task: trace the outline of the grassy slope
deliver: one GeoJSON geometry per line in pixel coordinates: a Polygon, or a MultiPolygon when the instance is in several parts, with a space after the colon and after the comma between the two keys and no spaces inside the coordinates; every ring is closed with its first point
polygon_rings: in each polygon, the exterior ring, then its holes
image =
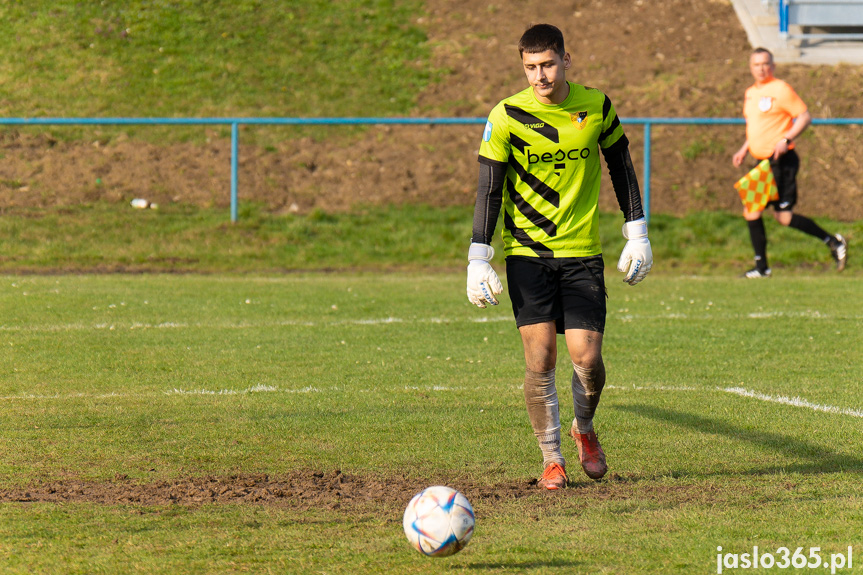
{"type": "MultiPolygon", "coordinates": [[[[50,116],[69,117],[349,116],[405,114],[413,106],[415,95],[434,75],[420,63],[429,57],[424,33],[413,24],[421,3],[415,0],[354,0],[350,2],[309,1],[288,3],[242,0],[232,2],[179,0],[165,1],[80,2],[72,0],[35,0],[24,3],[0,2],[0,59],[3,80],[0,84],[0,115],[12,117],[50,116]]],[[[188,134],[174,128],[146,137],[177,138],[188,134]]],[[[56,134],[76,135],[75,130],[53,130],[56,134]]]]}
{"type": "MultiPolygon", "coordinates": [[[[136,210],[124,205],[97,204],[60,210],[15,212],[0,218],[0,272],[129,272],[278,273],[291,270],[461,270],[471,231],[471,207],[418,210],[416,206],[372,208],[348,214],[314,213],[308,216],[277,216],[245,204],[235,225],[230,223],[227,212],[173,205],[159,210],[136,210]]],[[[738,274],[751,262],[751,248],[742,218],[724,213],[701,213],[682,218],[655,214],[650,223],[656,273],[738,274]]],[[[769,238],[771,263],[778,273],[819,273],[833,268],[828,251],[819,242],[767,220],[769,238]]],[[[613,266],[623,245],[620,213],[601,215],[601,233],[608,266],[613,266]]],[[[854,246],[863,236],[863,223],[820,222],[844,234],[854,246]]],[[[498,252],[496,263],[502,265],[503,250],[498,236],[493,243],[498,252]]],[[[857,275],[859,271],[852,261],[845,275],[857,275]]]]}
{"type": "Polygon", "coordinates": [[[249,115],[350,116],[366,114],[370,105],[381,114],[402,113],[411,107],[413,94],[429,80],[429,72],[411,63],[427,56],[424,33],[411,22],[420,5],[418,1],[356,0],[348,3],[319,0],[286,4],[251,0],[229,2],[180,0],[166,1],[79,2],[72,0],[35,0],[24,3],[2,2],[0,12],[5,24],[0,31],[0,50],[4,79],[0,87],[0,114],[7,116],[168,116],[249,115]],[[374,82],[359,81],[373,74],[374,82]],[[333,41],[348,36],[351,42],[333,41]]]}

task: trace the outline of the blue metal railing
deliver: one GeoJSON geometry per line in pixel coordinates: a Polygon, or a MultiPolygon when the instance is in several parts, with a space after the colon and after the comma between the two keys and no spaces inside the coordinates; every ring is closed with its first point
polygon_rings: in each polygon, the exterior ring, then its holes
{"type": "MultiPolygon", "coordinates": [[[[239,125],[485,125],[486,118],[473,117],[461,118],[418,118],[400,117],[382,118],[366,117],[344,118],[297,118],[264,117],[260,118],[0,118],[0,125],[220,125],[231,126],[231,168],[230,185],[231,221],[236,222],[238,218],[238,181],[239,125]]],[[[650,208],[651,144],[652,125],[717,125],[744,124],[743,118],[668,118],[634,117],[620,120],[625,124],[644,125],[643,195],[645,216],[649,220],[650,208]]],[[[832,125],[863,125],[863,118],[847,118],[843,119],[813,119],[813,124],[832,125]]]]}
{"type": "Polygon", "coordinates": [[[803,30],[807,28],[832,29],[830,28],[847,29],[859,28],[863,23],[863,1],[859,0],[778,0],[779,36],[786,40],[793,37],[802,39],[823,40],[863,40],[863,33],[857,32],[840,32],[836,31],[816,33],[803,31],[793,35],[789,33],[789,26],[793,25],[798,26],[803,30]]]}
{"type": "MultiPolygon", "coordinates": [[[[644,124],[644,179],[642,186],[645,217],[649,221],[650,209],[651,139],[651,125],[716,125],[745,124],[745,120],[741,118],[644,118],[635,117],[620,120],[625,124],[644,124]]],[[[813,119],[811,123],[821,125],[863,125],[863,118],[846,118],[842,119],[813,119]]]]}

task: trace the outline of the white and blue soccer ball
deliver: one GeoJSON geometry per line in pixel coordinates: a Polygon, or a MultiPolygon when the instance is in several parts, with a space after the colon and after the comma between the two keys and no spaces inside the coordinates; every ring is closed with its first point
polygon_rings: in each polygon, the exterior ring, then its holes
{"type": "Polygon", "coordinates": [[[412,546],[425,555],[437,557],[453,555],[465,547],[471,539],[474,530],[475,516],[471,505],[465,496],[456,490],[445,486],[432,486],[424,489],[412,498],[406,508],[403,519],[404,532],[412,546]]]}

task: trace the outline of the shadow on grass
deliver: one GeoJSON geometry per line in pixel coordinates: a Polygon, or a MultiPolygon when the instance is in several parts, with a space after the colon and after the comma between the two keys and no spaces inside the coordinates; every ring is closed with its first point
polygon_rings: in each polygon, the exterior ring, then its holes
{"type": "MultiPolygon", "coordinates": [[[[788,473],[817,474],[835,472],[863,473],[863,459],[849,455],[832,451],[822,443],[810,442],[793,436],[764,431],[753,430],[733,425],[720,419],[715,419],[684,412],[644,405],[619,406],[615,408],[641,416],[688,428],[698,432],[730,438],[734,438],[764,447],[778,453],[784,453],[792,460],[804,459],[809,461],[785,465],[769,466],[751,471],[760,474],[770,474],[780,472],[788,473]]],[[[687,472],[671,472],[675,476],[687,476],[687,472]]]]}

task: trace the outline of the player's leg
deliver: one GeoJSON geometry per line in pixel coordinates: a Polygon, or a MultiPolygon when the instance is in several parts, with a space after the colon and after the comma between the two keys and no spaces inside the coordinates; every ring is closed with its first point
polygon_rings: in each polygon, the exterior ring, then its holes
{"type": "Polygon", "coordinates": [[[763,211],[748,211],[744,210],[744,218],[747,222],[750,238],[754,253],[755,267],[744,274],[744,277],[753,278],[770,277],[771,271],[768,264],[767,253],[767,241],[766,232],[762,216],[763,211]]]}
{"type": "Polygon", "coordinates": [[[508,289],[524,350],[525,360],[524,395],[530,422],[543,456],[544,472],[539,485],[552,491],[566,486],[565,461],[560,448],[561,439],[558,397],[555,382],[555,369],[557,357],[557,337],[556,318],[561,315],[557,283],[557,275],[552,262],[526,257],[508,257],[507,262],[508,289]]]}
{"type": "Polygon", "coordinates": [[[559,412],[559,404],[555,381],[556,343],[557,334],[554,321],[524,326],[519,328],[524,348],[526,366],[523,390],[529,419],[543,457],[544,470],[554,477],[543,477],[543,486],[549,489],[556,489],[564,487],[566,483],[564,458],[561,451],[561,430],[559,412]]]}
{"type": "Polygon", "coordinates": [[[567,345],[573,364],[572,391],[575,415],[570,431],[571,436],[576,444],[581,465],[586,474],[593,479],[600,479],[608,472],[606,458],[593,425],[593,421],[606,380],[606,372],[601,353],[602,333],[578,329],[567,329],[566,334],[567,345]]]}
{"type": "Polygon", "coordinates": [[[566,343],[573,364],[572,389],[575,415],[572,426],[573,432],[583,434],[588,433],[593,430],[593,420],[605,382],[605,368],[601,353],[603,333],[580,329],[567,329],[566,334],[566,343]]]}
{"type": "Polygon", "coordinates": [[[774,218],[782,225],[792,228],[819,239],[830,249],[831,255],[835,262],[838,271],[844,270],[847,260],[847,242],[843,236],[839,234],[834,235],[827,232],[811,219],[788,210],[774,213],[774,218]]]}
{"type": "Polygon", "coordinates": [[[777,210],[774,214],[775,219],[782,225],[790,227],[820,240],[831,250],[831,254],[837,264],[837,270],[842,271],[847,260],[847,243],[841,235],[834,235],[827,232],[811,219],[793,212],[798,197],[796,177],[799,170],[799,158],[793,150],[774,161],[771,165],[780,195],[777,210]]]}
{"type": "Polygon", "coordinates": [[[593,258],[579,258],[571,260],[572,265],[567,265],[562,281],[562,303],[564,314],[566,344],[573,366],[573,373],[571,386],[575,415],[570,432],[577,445],[581,465],[588,476],[599,480],[607,471],[605,456],[593,427],[593,421],[606,379],[605,368],[601,353],[606,314],[606,299],[604,283],[604,268],[602,257],[593,258]]]}

